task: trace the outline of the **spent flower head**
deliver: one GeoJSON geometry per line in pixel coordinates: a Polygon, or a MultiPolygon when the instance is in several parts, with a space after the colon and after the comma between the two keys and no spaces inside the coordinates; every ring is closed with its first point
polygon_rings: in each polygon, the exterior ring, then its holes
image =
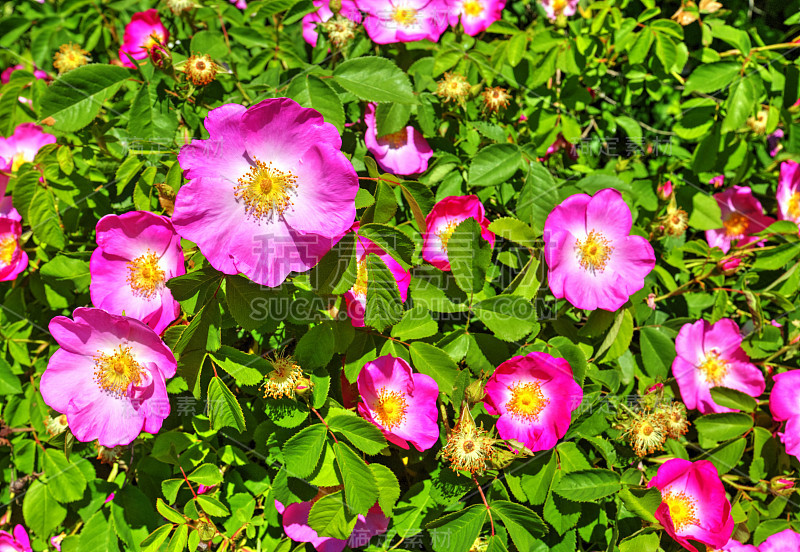
{"type": "Polygon", "coordinates": [[[299,385],[304,378],[302,369],[299,365],[295,363],[291,356],[284,356],[278,353],[274,358],[268,361],[274,369],[265,376],[263,385],[264,389],[264,398],[270,397],[276,399],[285,397],[294,398],[299,385]]]}
{"type": "Polygon", "coordinates": [[[463,105],[472,88],[465,76],[455,73],[445,72],[444,77],[437,82],[437,89],[436,94],[443,99],[445,103],[451,102],[463,105]]]}
{"type": "Polygon", "coordinates": [[[59,74],[63,74],[78,67],[85,65],[89,62],[89,53],[76,44],[69,43],[60,46],[59,51],[54,54],[54,60],[53,65],[59,74]]]}

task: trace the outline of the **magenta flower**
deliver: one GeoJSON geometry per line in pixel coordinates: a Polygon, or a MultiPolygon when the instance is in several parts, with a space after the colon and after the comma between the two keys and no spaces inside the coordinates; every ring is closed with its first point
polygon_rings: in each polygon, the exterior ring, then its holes
{"type": "Polygon", "coordinates": [[[436,203],[426,218],[426,231],[423,235],[423,246],[422,255],[423,259],[443,271],[452,270],[448,257],[448,243],[458,225],[468,218],[473,218],[480,224],[482,237],[493,246],[495,242],[495,234],[488,230],[489,222],[485,215],[485,209],[476,195],[467,196],[449,196],[436,203]]]}
{"type": "Polygon", "coordinates": [[[736,540],[730,539],[727,544],[718,549],[709,549],[708,552],[717,552],[717,550],[720,552],[759,552],[758,548],[752,545],[743,544],[736,540]]]}
{"type": "MultiPolygon", "coordinates": [[[[0,84],[6,84],[10,82],[11,76],[14,71],[21,70],[28,70],[25,65],[21,64],[17,64],[4,69],[0,75],[0,84]]],[[[50,80],[49,75],[44,71],[35,67],[33,69],[33,74],[36,79],[50,80]]]]}
{"type": "MultiPolygon", "coordinates": [[[[56,137],[43,131],[41,127],[33,123],[22,123],[16,127],[12,135],[6,138],[0,137],[0,160],[0,164],[5,165],[0,170],[7,173],[14,172],[24,163],[33,162],[40,148],[56,142],[56,137]]],[[[0,184],[0,198],[5,192],[5,185],[7,181],[0,184]]]]}
{"type": "Polygon", "coordinates": [[[788,528],[780,532],[772,535],[759,545],[758,552],[787,552],[800,550],[800,534],[788,528]]]}
{"type": "Polygon", "coordinates": [[[347,546],[353,548],[366,546],[373,537],[384,533],[388,530],[389,519],[385,516],[377,503],[369,510],[366,516],[358,514],[355,526],[348,540],[338,539],[331,537],[319,537],[317,532],[308,525],[308,517],[314,501],[289,504],[291,505],[285,507],[279,501],[275,500],[275,507],[282,516],[282,525],[287,536],[295,542],[309,542],[319,552],[341,552],[347,546]]]}
{"type": "MultiPolygon", "coordinates": [[[[318,10],[305,15],[302,20],[302,34],[305,41],[312,46],[316,47],[318,38],[317,25],[323,23],[331,19],[334,15],[329,6],[330,2],[326,0],[313,0],[313,4],[318,10]]],[[[362,15],[353,0],[342,0],[339,15],[355,23],[360,23],[362,19],[362,15]]]]}
{"type": "Polygon", "coordinates": [[[494,22],[502,19],[502,11],[505,5],[505,0],[448,0],[450,19],[450,24],[454,26],[458,23],[459,17],[466,34],[474,36],[484,31],[494,22]]]}
{"type": "Polygon", "coordinates": [[[800,165],[792,160],[781,162],[779,183],[777,188],[778,218],[781,220],[790,220],[800,225],[800,165]]]}
{"type": "Polygon", "coordinates": [[[86,442],[97,439],[100,445],[110,448],[131,443],[143,431],[156,434],[170,410],[164,378],[174,377],[177,364],[172,353],[153,330],[141,322],[132,318],[111,314],[96,308],[77,308],[73,314],[73,320],[60,315],[52,319],[49,326],[50,332],[61,347],[53,354],[41,379],[40,390],[45,403],[60,413],[66,414],[69,426],[78,441],[86,442]]]}
{"type": "Polygon", "coordinates": [[[655,267],[655,255],[652,247],[645,237],[630,235],[632,218],[630,210],[619,192],[613,189],[603,189],[591,197],[585,194],[572,195],[554,208],[547,218],[544,226],[545,258],[549,268],[548,277],[549,287],[557,299],[566,298],[569,303],[580,309],[617,311],[630,296],[644,286],[644,278],[655,267]]]}
{"type": "Polygon", "coordinates": [[[357,175],[350,162],[340,151],[341,139],[336,129],[315,110],[304,108],[288,98],[266,99],[249,109],[237,104],[227,104],[210,111],[204,122],[210,136],[207,140],[196,140],[181,149],[178,159],[189,181],[178,192],[172,222],[181,236],[196,243],[212,265],[225,274],[245,273],[254,282],[272,287],[280,285],[291,271],[304,272],[316,265],[322,257],[350,228],[355,218],[355,196],[358,189],[357,175]]]}
{"type": "Polygon", "coordinates": [[[540,0],[543,7],[548,17],[551,21],[555,21],[560,15],[567,16],[573,16],[577,10],[579,0],[540,0]]]}
{"type": "Polygon", "coordinates": [[[427,39],[436,43],[448,25],[448,15],[445,0],[356,0],[357,7],[366,14],[364,26],[371,40],[378,44],[386,44],[400,42],[412,42],[427,39]]]}
{"type": "Polygon", "coordinates": [[[566,140],[563,134],[559,133],[555,141],[549,146],[544,155],[540,160],[543,161],[548,159],[553,155],[562,149],[566,151],[568,156],[572,160],[578,159],[578,154],[576,146],[566,140]]]}
{"type": "Polygon", "coordinates": [[[358,403],[358,411],[362,417],[371,422],[382,431],[389,441],[405,449],[409,448],[408,441],[420,451],[424,451],[432,447],[439,439],[437,399],[439,390],[435,381],[430,376],[412,372],[411,366],[404,360],[387,354],[367,363],[357,377],[357,386],[363,402],[358,403]]]}
{"type": "Polygon", "coordinates": [[[667,533],[688,551],[697,552],[696,548],[689,543],[689,539],[700,542],[712,548],[719,548],[727,544],[733,532],[734,522],[731,516],[731,506],[715,467],[710,461],[702,460],[696,462],[680,459],[671,459],[660,466],[656,476],[650,480],[647,487],[655,487],[661,492],[662,501],[655,513],[655,517],[664,527],[667,533]]]}
{"type": "Polygon", "coordinates": [[[732,246],[741,247],[759,240],[754,234],[760,232],[776,221],[764,215],[761,203],[752,195],[752,190],[748,187],[734,186],[713,196],[717,202],[722,212],[722,229],[706,230],[706,239],[711,247],[719,247],[726,254],[732,246]]]}
{"type": "Polygon", "coordinates": [[[800,395],[797,394],[797,390],[800,385],[800,369],[773,375],[773,379],[775,383],[770,393],[770,410],[776,422],[787,422],[783,433],[777,434],[785,446],[787,454],[800,458],[800,395]]]}
{"type": "Polygon", "coordinates": [[[737,390],[757,398],[765,391],[765,379],[760,369],[751,363],[749,358],[741,347],[742,340],[738,326],[733,320],[725,318],[711,324],[703,320],[683,325],[676,339],[676,349],[677,355],[672,364],[672,371],[678,384],[683,401],[689,409],[698,409],[702,414],[730,412],[735,410],[715,404],[709,390],[718,386],[737,390]]]}
{"type": "Polygon", "coordinates": [[[24,527],[18,524],[13,528],[13,535],[5,531],[0,531],[0,552],[32,552],[32,550],[29,537],[24,527]]]}
{"type": "Polygon", "coordinates": [[[148,57],[149,51],[152,47],[158,44],[166,44],[169,39],[169,33],[162,23],[156,9],[151,9],[135,13],[126,27],[123,39],[123,43],[119,50],[119,57],[124,67],[135,68],[135,64],[130,60],[129,56],[136,60],[142,60],[148,57]]]}
{"type": "Polygon", "coordinates": [[[428,161],[432,155],[432,150],[422,134],[416,129],[410,125],[401,130],[394,133],[378,137],[375,120],[375,103],[369,103],[366,108],[365,117],[367,128],[365,136],[365,142],[368,150],[375,158],[378,164],[382,169],[398,175],[409,175],[425,172],[428,167],[428,161]]]}
{"type": "Polygon", "coordinates": [[[486,383],[484,405],[490,415],[499,415],[496,428],[501,439],[516,440],[532,451],[549,450],[564,436],[569,427],[572,413],[583,400],[583,389],[574,381],[572,368],[567,361],[542,352],[533,352],[523,356],[515,356],[499,365],[486,383]]]}
{"type": "Polygon", "coordinates": [[[716,188],[721,188],[724,184],[724,175],[719,175],[710,179],[709,184],[711,184],[716,188]]]}
{"type": "Polygon", "coordinates": [[[401,299],[405,303],[411,276],[410,271],[405,269],[390,255],[369,239],[359,236],[356,244],[357,278],[352,288],[344,294],[348,314],[351,319],[352,325],[356,327],[365,327],[364,319],[366,306],[368,282],[367,263],[368,254],[375,254],[383,261],[391,272],[395,279],[401,299]]]}
{"type": "Polygon", "coordinates": [[[235,5],[238,9],[242,9],[240,10],[246,9],[247,5],[247,4],[246,0],[230,0],[231,3],[235,5]]]}
{"type": "Polygon", "coordinates": [[[120,215],[107,215],[98,222],[96,231],[98,246],[91,256],[90,265],[91,280],[90,293],[93,305],[114,314],[124,314],[143,322],[152,328],[157,334],[161,334],[180,314],[180,307],[165,284],[169,279],[185,274],[184,257],[179,238],[168,218],[144,211],[134,211],[120,215]]]}
{"type": "Polygon", "coordinates": [[[216,487],[216,485],[212,485],[208,486],[200,484],[199,484],[196,491],[197,494],[204,494],[212,490],[216,487]]]}
{"type": "Polygon", "coordinates": [[[22,228],[18,213],[13,209],[9,216],[0,216],[0,281],[12,281],[22,272],[26,269],[29,261],[27,253],[21,248],[19,240],[22,233],[22,228]]]}

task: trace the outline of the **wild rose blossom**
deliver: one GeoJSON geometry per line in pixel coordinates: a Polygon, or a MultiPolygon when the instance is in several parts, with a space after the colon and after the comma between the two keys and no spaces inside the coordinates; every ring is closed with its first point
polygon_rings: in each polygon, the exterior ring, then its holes
{"type": "Polygon", "coordinates": [[[500,438],[517,440],[534,452],[553,448],[559,439],[565,435],[569,427],[572,413],[582,403],[583,389],[574,381],[572,368],[566,360],[541,352],[532,352],[523,356],[516,356],[499,365],[486,383],[484,405],[489,415],[498,415],[497,428],[500,438]]]}
{"type": "Polygon", "coordinates": [[[759,545],[758,552],[793,552],[800,549],[800,535],[791,529],[786,529],[778,533],[772,535],[759,545]]]}
{"type": "MultiPolygon", "coordinates": [[[[33,123],[22,123],[15,128],[11,136],[6,138],[0,137],[0,171],[7,173],[15,173],[23,163],[29,163],[33,162],[38,152],[44,145],[56,143],[56,137],[43,131],[41,127],[33,123]]],[[[7,178],[0,177],[0,198],[5,192],[7,178]]]]}
{"type": "Polygon", "coordinates": [[[284,531],[289,538],[296,542],[309,542],[319,552],[341,552],[348,545],[352,547],[362,547],[367,545],[372,537],[385,533],[388,529],[389,519],[385,516],[377,503],[371,507],[366,516],[358,514],[356,523],[348,540],[338,539],[331,537],[319,537],[317,532],[308,525],[308,516],[315,500],[311,501],[291,504],[285,507],[279,501],[275,500],[275,507],[282,516],[282,524],[284,531]]]}
{"type": "Polygon", "coordinates": [[[357,7],[366,14],[364,26],[370,39],[377,44],[387,44],[399,42],[413,42],[426,39],[436,43],[448,26],[447,5],[444,0],[356,0],[357,7]]]}
{"type": "Polygon", "coordinates": [[[552,21],[554,21],[561,15],[568,17],[574,15],[580,0],[540,0],[548,18],[552,21]]]}
{"type": "Polygon", "coordinates": [[[724,175],[719,175],[710,179],[709,184],[713,185],[716,188],[721,188],[724,184],[724,175]]]}
{"type": "Polygon", "coordinates": [[[389,254],[369,239],[359,236],[356,245],[357,277],[353,287],[344,294],[348,314],[351,319],[352,325],[356,327],[365,327],[364,318],[366,309],[367,293],[369,282],[367,267],[367,257],[371,254],[377,255],[384,263],[391,272],[396,281],[401,299],[405,303],[411,276],[410,270],[405,269],[389,254]]]}
{"type": "Polygon", "coordinates": [[[436,203],[426,218],[427,231],[423,235],[423,246],[422,255],[423,259],[443,271],[451,271],[451,266],[448,256],[448,247],[449,241],[459,224],[470,218],[476,219],[481,228],[481,236],[494,247],[495,235],[487,229],[490,223],[486,217],[484,207],[476,195],[467,196],[449,196],[436,203]]]}
{"type": "Polygon", "coordinates": [[[0,531],[0,552],[32,552],[32,550],[29,537],[24,527],[18,524],[13,528],[13,534],[6,531],[0,531]]]}
{"type": "Polygon", "coordinates": [[[394,133],[378,137],[375,118],[375,110],[376,104],[371,103],[366,107],[365,120],[367,128],[365,136],[365,142],[368,150],[375,158],[378,164],[382,169],[398,175],[409,175],[425,172],[428,167],[428,161],[433,153],[431,148],[423,136],[417,129],[410,125],[401,130],[394,133]]]}
{"type": "Polygon", "coordinates": [[[61,315],[53,318],[49,325],[50,332],[61,347],[53,354],[41,379],[40,390],[45,403],[55,410],[67,416],[69,426],[78,441],[86,442],[97,439],[102,446],[109,447],[129,444],[143,431],[154,434],[159,431],[170,410],[164,378],[174,377],[177,364],[172,353],[153,330],[141,322],[132,318],[111,314],[96,308],[77,308],[73,314],[73,320],[61,315]]]}
{"type": "Polygon", "coordinates": [[[708,552],[759,552],[758,548],[752,545],[743,544],[733,539],[730,539],[727,544],[722,547],[718,549],[709,549],[708,552]]]}
{"type": "Polygon", "coordinates": [[[654,515],[668,534],[687,550],[697,552],[696,547],[689,543],[690,539],[704,544],[711,548],[721,548],[727,544],[733,532],[734,522],[731,516],[731,505],[725,494],[725,490],[715,467],[710,461],[702,460],[696,462],[680,459],[671,459],[660,466],[655,477],[650,480],[647,486],[656,488],[661,492],[662,500],[654,515]]]}
{"type": "Polygon", "coordinates": [[[567,141],[563,135],[564,134],[559,133],[556,139],[548,148],[544,156],[539,160],[543,161],[548,159],[562,149],[566,151],[568,156],[572,160],[577,160],[579,156],[575,145],[567,141]]]}
{"type": "Polygon", "coordinates": [[[725,318],[711,324],[703,320],[683,325],[676,339],[676,349],[677,355],[672,364],[672,371],[678,384],[683,401],[689,409],[698,409],[702,414],[731,412],[735,410],[717,404],[711,399],[710,388],[719,386],[737,390],[754,397],[760,396],[765,391],[765,379],[760,369],[751,363],[749,358],[741,347],[742,340],[738,326],[733,320],[725,318]]]}
{"type": "Polygon", "coordinates": [[[784,431],[777,434],[785,446],[787,454],[800,458],[800,395],[796,392],[800,385],[800,370],[793,370],[773,375],[774,384],[770,396],[770,410],[776,422],[787,422],[784,431]]]}
{"type": "Polygon", "coordinates": [[[135,64],[130,60],[129,56],[136,60],[142,60],[148,57],[149,51],[152,47],[158,44],[165,44],[169,39],[169,33],[162,23],[156,9],[151,9],[135,13],[126,27],[123,39],[123,43],[119,50],[119,60],[126,67],[135,68],[135,64]]]}
{"type": "Polygon", "coordinates": [[[405,449],[409,448],[408,441],[419,451],[424,451],[432,447],[439,439],[437,398],[439,390],[435,381],[429,376],[418,373],[413,373],[411,367],[405,360],[387,354],[367,363],[357,377],[357,387],[362,400],[358,406],[359,414],[380,429],[389,441],[405,449]]]}
{"type": "Polygon", "coordinates": [[[242,10],[246,9],[247,5],[247,4],[246,0],[228,0],[237,7],[242,10]]]}
{"type": "Polygon", "coordinates": [[[316,265],[325,253],[349,230],[355,219],[355,196],[358,189],[357,175],[350,162],[341,152],[341,139],[335,127],[325,121],[316,110],[304,108],[289,98],[266,99],[248,109],[241,105],[227,104],[210,111],[204,123],[209,135],[208,140],[196,140],[181,149],[178,159],[189,182],[180,189],[176,199],[172,222],[180,236],[196,243],[212,265],[225,274],[245,273],[254,282],[272,287],[280,285],[291,271],[304,272],[316,265]]]}
{"type": "Polygon", "coordinates": [[[180,314],[180,307],[165,284],[169,279],[185,274],[184,257],[179,238],[168,218],[144,211],[134,211],[120,215],[107,215],[98,222],[96,230],[98,246],[91,256],[90,265],[91,280],[90,293],[93,305],[114,314],[124,314],[143,322],[152,328],[157,334],[161,334],[180,314]]]}
{"type": "Polygon", "coordinates": [[[502,11],[505,5],[505,0],[448,0],[450,23],[453,26],[457,25],[459,18],[466,34],[474,36],[484,31],[494,22],[502,19],[502,11]]]}
{"type": "Polygon", "coordinates": [[[0,281],[11,281],[17,278],[18,275],[26,269],[29,261],[27,253],[21,248],[19,240],[22,233],[22,228],[18,213],[14,209],[8,216],[0,216],[0,281]]]}
{"type": "MultiPolygon", "coordinates": [[[[24,64],[17,64],[4,69],[0,75],[0,84],[6,84],[10,81],[12,73],[18,70],[28,71],[29,70],[24,64]]],[[[49,75],[44,71],[35,67],[33,69],[33,74],[36,79],[46,80],[50,80],[49,75]]]]}
{"type": "Polygon", "coordinates": [[[783,220],[790,220],[800,225],[800,165],[792,160],[781,162],[779,183],[777,189],[778,215],[778,219],[783,220]]]}
{"type": "MultiPolygon", "coordinates": [[[[317,25],[328,21],[335,16],[330,8],[330,2],[327,0],[313,0],[313,4],[318,10],[305,15],[302,20],[302,34],[305,41],[313,47],[317,45],[318,36],[317,25]]],[[[355,23],[361,23],[362,19],[362,15],[358,8],[353,0],[341,0],[341,8],[338,15],[347,19],[355,23]]]]}
{"type": "Polygon", "coordinates": [[[753,196],[752,191],[749,187],[734,186],[713,196],[721,209],[722,217],[722,229],[706,230],[706,239],[711,247],[719,247],[726,254],[732,246],[741,247],[759,240],[759,238],[753,235],[763,230],[775,221],[763,214],[763,209],[759,201],[753,196]]]}
{"type": "Polygon", "coordinates": [[[632,216],[629,208],[618,191],[604,188],[591,197],[585,194],[578,194],[568,197],[549,214],[544,225],[545,258],[549,268],[548,277],[549,287],[556,298],[566,298],[569,303],[580,309],[617,311],[630,296],[644,286],[644,277],[655,267],[655,255],[652,247],[645,237],[630,235],[632,224],[632,216]]]}

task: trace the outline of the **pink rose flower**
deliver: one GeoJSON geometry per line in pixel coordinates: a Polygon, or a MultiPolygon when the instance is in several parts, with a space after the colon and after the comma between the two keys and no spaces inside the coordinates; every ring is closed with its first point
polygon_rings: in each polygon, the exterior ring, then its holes
{"type": "Polygon", "coordinates": [[[197,494],[204,494],[212,490],[217,486],[215,485],[208,486],[200,484],[199,484],[196,491],[197,494]]]}
{"type": "Polygon", "coordinates": [[[153,330],[141,322],[132,318],[111,314],[96,308],[77,308],[73,314],[73,319],[58,315],[49,324],[50,332],[61,347],[53,354],[41,379],[40,390],[46,404],[60,413],[66,414],[69,426],[78,441],[86,442],[97,439],[99,444],[109,448],[130,443],[143,431],[153,434],[157,433],[170,410],[164,378],[174,377],[177,364],[172,353],[153,330]]]}
{"type": "Polygon", "coordinates": [[[401,299],[405,303],[411,276],[410,271],[405,269],[390,255],[369,239],[359,236],[356,244],[357,278],[352,288],[344,294],[348,314],[354,327],[365,327],[364,319],[366,307],[368,282],[367,263],[368,254],[375,254],[383,261],[391,272],[395,279],[401,299]]]}
{"type": "Polygon", "coordinates": [[[162,23],[156,9],[151,9],[135,13],[126,27],[123,39],[123,43],[119,50],[119,59],[125,67],[135,68],[135,64],[130,60],[129,56],[136,60],[142,60],[148,57],[149,50],[157,44],[166,44],[169,39],[169,33],[162,23]]]}
{"type": "Polygon", "coordinates": [[[431,157],[433,152],[428,143],[420,132],[410,125],[399,131],[378,138],[375,119],[375,103],[367,104],[365,115],[365,122],[367,126],[365,141],[368,150],[375,158],[378,164],[382,169],[398,175],[409,175],[425,172],[428,167],[428,161],[431,157]]]}
{"type": "Polygon", "coordinates": [[[771,157],[775,157],[782,148],[781,139],[784,138],[784,131],[778,127],[772,134],[768,136],[767,141],[768,147],[767,145],[768,151],[771,157]]]}
{"type": "Polygon", "coordinates": [[[27,253],[21,248],[19,240],[22,233],[22,227],[18,213],[12,209],[8,216],[0,216],[0,281],[12,281],[22,272],[26,269],[29,261],[27,253]]]}
{"type": "Polygon", "coordinates": [[[152,328],[157,334],[161,334],[180,314],[180,307],[165,284],[169,279],[185,274],[184,257],[179,238],[169,218],[144,211],[134,211],[120,215],[107,215],[98,222],[96,230],[98,246],[91,256],[90,265],[91,280],[90,295],[94,305],[113,314],[124,314],[143,322],[152,328]]]}
{"type": "Polygon", "coordinates": [[[282,525],[287,536],[295,542],[309,542],[319,552],[341,552],[348,545],[352,548],[367,546],[372,537],[385,533],[388,529],[389,519],[385,516],[377,503],[369,510],[366,516],[358,514],[356,523],[348,540],[338,539],[331,537],[319,537],[317,532],[308,525],[308,517],[314,501],[289,504],[291,505],[285,507],[279,501],[275,500],[275,507],[282,516],[282,525]]]}
{"type": "Polygon", "coordinates": [[[709,184],[711,184],[716,188],[721,188],[724,184],[724,175],[719,175],[710,179],[709,184]]]}
{"type": "Polygon", "coordinates": [[[719,548],[727,544],[733,532],[734,522],[731,516],[731,506],[715,467],[710,461],[702,460],[696,462],[680,459],[671,459],[660,466],[655,477],[650,480],[647,487],[655,487],[661,492],[662,501],[655,513],[655,517],[664,527],[665,531],[683,547],[693,552],[697,552],[696,548],[689,543],[689,539],[700,542],[712,548],[719,548]]]}
{"type": "Polygon", "coordinates": [[[781,162],[779,183],[777,189],[778,215],[778,220],[790,220],[800,225],[800,165],[792,160],[781,162]]]}
{"type": "Polygon", "coordinates": [[[787,422],[783,433],[777,434],[785,446],[787,453],[800,459],[800,395],[796,392],[800,385],[800,370],[794,370],[773,375],[774,384],[770,396],[770,410],[776,422],[787,422]]]}
{"type": "Polygon", "coordinates": [[[772,535],[759,545],[758,552],[792,552],[800,550],[800,534],[788,528],[780,532],[772,535]]]}
{"type": "MultiPolygon", "coordinates": [[[[28,70],[25,65],[21,64],[17,64],[4,69],[0,75],[0,84],[6,84],[10,82],[11,76],[14,71],[21,70],[28,70]]],[[[33,69],[33,74],[36,79],[51,80],[48,74],[44,71],[35,67],[33,69]]]]}
{"type": "Polygon", "coordinates": [[[716,404],[711,397],[710,388],[719,386],[737,390],[756,398],[765,391],[765,379],[760,369],[751,363],[749,358],[741,347],[742,340],[738,326],[733,320],[725,318],[711,324],[703,320],[683,325],[676,339],[676,349],[677,355],[672,364],[672,371],[678,384],[683,401],[689,409],[698,409],[702,414],[731,412],[735,410],[716,404]]]}
{"type": "Polygon", "coordinates": [[[208,140],[195,140],[181,149],[178,159],[189,182],[178,191],[172,222],[180,236],[196,243],[212,265],[225,274],[245,273],[254,282],[272,287],[280,285],[291,271],[304,272],[313,267],[350,228],[355,218],[355,196],[358,189],[358,177],[350,162],[341,152],[341,139],[335,127],[325,121],[317,111],[303,107],[288,98],[266,99],[248,109],[238,104],[227,104],[210,111],[204,123],[209,133],[208,140]]]}
{"type": "Polygon", "coordinates": [[[502,11],[505,5],[505,0],[448,0],[450,20],[450,24],[454,26],[458,23],[459,17],[466,34],[474,36],[484,31],[494,22],[502,19],[502,11]]]}
{"type": "Polygon", "coordinates": [[[447,6],[444,0],[356,0],[356,4],[361,11],[366,13],[364,26],[371,40],[378,44],[387,44],[399,42],[413,42],[426,39],[436,43],[448,26],[447,6]]]}
{"type": "Polygon", "coordinates": [[[579,0],[540,0],[543,7],[548,17],[551,21],[555,21],[559,15],[570,16],[574,15],[577,10],[579,0]]]}
{"type": "Polygon", "coordinates": [[[630,235],[633,215],[619,192],[613,189],[603,189],[591,197],[585,194],[572,195],[554,208],[547,218],[544,226],[545,258],[549,268],[548,277],[549,287],[557,299],[564,298],[578,309],[617,311],[630,296],[644,286],[644,278],[655,267],[655,255],[652,247],[645,237],[630,235]]]}
{"type": "Polygon", "coordinates": [[[405,449],[409,448],[408,441],[419,451],[424,451],[432,447],[439,439],[438,413],[437,402],[439,390],[435,381],[430,376],[412,372],[411,366],[404,360],[387,354],[367,363],[357,377],[357,385],[362,401],[358,405],[358,411],[362,417],[371,422],[383,432],[387,440],[405,449]]]}
{"type": "Polygon", "coordinates": [[[246,9],[247,5],[247,4],[246,0],[228,0],[233,4],[237,7],[237,8],[242,10],[246,9]]]}
{"type": "Polygon", "coordinates": [[[758,548],[752,545],[746,545],[739,542],[733,539],[730,539],[727,544],[722,547],[718,549],[709,549],[708,552],[759,552],[758,548]]]}
{"type": "Polygon", "coordinates": [[[450,271],[451,267],[448,257],[448,243],[458,225],[470,217],[474,219],[480,224],[482,237],[494,247],[495,235],[487,229],[490,223],[485,214],[485,209],[477,196],[472,195],[466,196],[449,196],[436,203],[426,218],[427,231],[423,235],[423,246],[422,255],[423,259],[443,271],[450,271]]]}
{"type": "Polygon", "coordinates": [[[500,415],[496,425],[500,438],[517,440],[532,451],[549,450],[564,436],[569,427],[572,413],[582,403],[583,389],[574,381],[572,368],[566,360],[541,352],[533,352],[523,356],[516,356],[500,364],[485,384],[485,396],[484,405],[489,415],[500,415]]]}
{"type": "MultiPolygon", "coordinates": [[[[302,34],[305,41],[313,47],[317,45],[318,36],[317,27],[318,23],[324,23],[333,17],[333,13],[329,7],[330,3],[329,0],[313,0],[313,5],[319,9],[306,15],[302,18],[302,34]]],[[[361,23],[362,15],[353,0],[342,0],[339,15],[356,23],[361,23]]]]}
{"type": "Polygon", "coordinates": [[[719,247],[726,254],[732,246],[741,247],[760,240],[752,234],[760,232],[776,221],[764,215],[760,202],[753,196],[752,191],[749,187],[734,186],[713,196],[717,202],[722,212],[722,229],[706,230],[706,239],[711,247],[719,247]]]}
{"type": "Polygon", "coordinates": [[[578,159],[578,154],[576,146],[566,140],[560,132],[556,139],[548,148],[543,158],[539,159],[542,161],[549,159],[553,155],[562,149],[566,150],[567,154],[572,161],[578,159]]]}
{"type": "Polygon", "coordinates": [[[0,531],[0,552],[32,552],[32,550],[29,537],[24,527],[18,524],[13,528],[13,535],[5,531],[0,531]]]}
{"type": "MultiPolygon", "coordinates": [[[[56,137],[43,131],[41,127],[33,123],[22,123],[15,128],[11,136],[6,138],[0,137],[0,171],[7,173],[14,173],[24,163],[33,162],[40,148],[56,142],[56,137]]],[[[8,177],[0,178],[0,197],[4,195],[8,177]]]]}

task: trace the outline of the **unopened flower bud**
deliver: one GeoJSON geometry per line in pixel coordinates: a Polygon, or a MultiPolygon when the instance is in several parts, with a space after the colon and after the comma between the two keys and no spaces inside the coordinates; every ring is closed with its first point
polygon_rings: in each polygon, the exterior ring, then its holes
{"type": "Polygon", "coordinates": [[[657,186],[657,194],[661,200],[665,200],[669,199],[673,192],[673,183],[669,180],[663,183],[662,183],[657,186]]]}
{"type": "Polygon", "coordinates": [[[727,276],[735,274],[739,269],[742,262],[742,257],[731,257],[733,258],[722,259],[718,264],[718,268],[723,274],[727,276]]]}
{"type": "Polygon", "coordinates": [[[465,390],[464,394],[464,398],[470,406],[479,402],[483,401],[485,394],[484,387],[484,383],[482,380],[478,380],[471,383],[465,390]]]}
{"type": "Polygon", "coordinates": [[[794,492],[795,480],[791,478],[781,477],[774,477],[770,482],[769,488],[772,493],[784,496],[788,496],[794,492]]]}
{"type": "Polygon", "coordinates": [[[298,380],[295,389],[295,395],[304,398],[310,396],[313,391],[313,382],[308,378],[304,376],[298,380]]]}
{"type": "Polygon", "coordinates": [[[172,61],[170,52],[162,45],[158,44],[154,44],[149,50],[148,54],[153,65],[159,69],[163,69],[169,66],[172,61]]]}
{"type": "Polygon", "coordinates": [[[217,532],[216,527],[210,519],[199,520],[196,527],[201,541],[209,541],[214,538],[217,532]]]}

